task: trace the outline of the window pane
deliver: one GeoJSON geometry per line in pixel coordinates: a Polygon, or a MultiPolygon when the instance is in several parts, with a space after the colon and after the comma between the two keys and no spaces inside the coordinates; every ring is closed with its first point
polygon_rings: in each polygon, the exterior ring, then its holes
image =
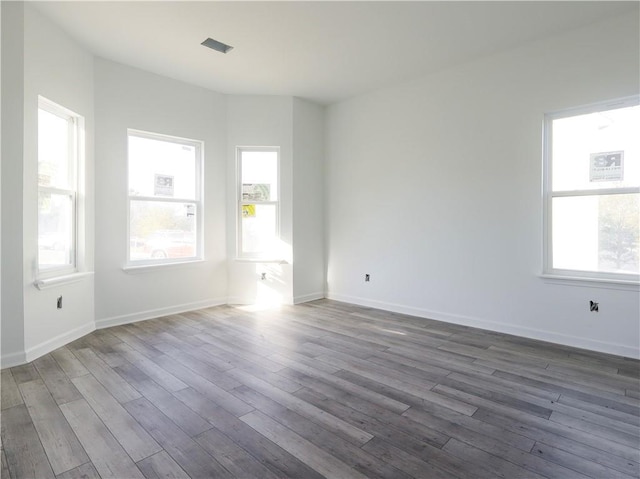
{"type": "Polygon", "coordinates": [[[40,270],[48,269],[72,264],[73,237],[73,201],[70,195],[55,194],[39,192],[38,199],[38,261],[40,270]]]}
{"type": "Polygon", "coordinates": [[[278,187],[278,165],[277,163],[278,155],[277,151],[241,151],[242,193],[242,201],[277,201],[278,187]]]}
{"type": "Polygon", "coordinates": [[[130,257],[131,261],[148,259],[183,258],[192,258],[196,256],[196,216],[197,208],[195,203],[173,203],[132,200],[130,210],[130,257]]]}
{"type": "Polygon", "coordinates": [[[640,106],[617,109],[553,120],[552,125],[552,187],[553,191],[562,191],[640,186],[640,106]]]}
{"type": "Polygon", "coordinates": [[[170,197],[193,200],[197,199],[196,180],[196,169],[198,158],[198,152],[196,146],[173,142],[141,137],[129,134],[129,192],[131,196],[170,197]]]}
{"type": "Polygon", "coordinates": [[[277,206],[272,204],[246,204],[242,206],[242,223],[241,227],[242,231],[242,249],[243,253],[252,254],[263,254],[273,252],[275,253],[277,246],[277,206]]]}
{"type": "Polygon", "coordinates": [[[40,186],[49,186],[64,189],[71,189],[72,175],[70,160],[70,148],[71,122],[69,118],[63,118],[40,108],[38,114],[38,180],[40,186]]]}
{"type": "Polygon", "coordinates": [[[639,252],[640,230],[639,224],[640,214],[640,194],[621,194],[578,197],[553,197],[553,268],[612,273],[638,274],[640,271],[639,252]]]}

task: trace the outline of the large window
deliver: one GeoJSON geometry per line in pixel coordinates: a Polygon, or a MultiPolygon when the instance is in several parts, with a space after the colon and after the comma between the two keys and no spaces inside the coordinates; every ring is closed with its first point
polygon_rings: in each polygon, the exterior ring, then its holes
{"type": "Polygon", "coordinates": [[[546,213],[545,272],[552,275],[582,277],[607,280],[638,281],[640,270],[639,248],[640,226],[640,107],[635,97],[547,115],[545,121],[545,209],[546,213]]]}
{"type": "Polygon", "coordinates": [[[239,183],[238,187],[238,257],[248,259],[275,259],[278,254],[279,238],[279,181],[278,160],[279,152],[278,148],[256,148],[242,147],[237,150],[239,183]]]}
{"type": "Polygon", "coordinates": [[[76,270],[77,258],[77,221],[78,183],[77,174],[82,142],[82,117],[42,97],[39,97],[38,112],[38,273],[41,277],[72,273],[76,270]]]}
{"type": "Polygon", "coordinates": [[[129,130],[128,139],[129,215],[129,232],[128,263],[134,265],[171,263],[202,258],[201,224],[202,212],[202,142],[137,131],[129,130]]]}

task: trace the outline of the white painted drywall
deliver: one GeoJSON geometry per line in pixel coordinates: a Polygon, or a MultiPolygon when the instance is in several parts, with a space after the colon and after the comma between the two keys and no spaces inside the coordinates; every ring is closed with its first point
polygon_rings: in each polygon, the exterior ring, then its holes
{"type": "Polygon", "coordinates": [[[227,186],[229,193],[227,200],[227,249],[229,273],[228,278],[228,299],[231,304],[276,303],[293,303],[292,245],[293,237],[292,207],[293,153],[293,101],[292,97],[274,96],[241,96],[229,95],[227,99],[227,186]],[[236,148],[241,146],[276,146],[280,148],[280,235],[282,243],[282,263],[267,263],[243,261],[237,261],[237,205],[236,148]],[[261,273],[266,273],[266,280],[261,279],[261,273]]]}
{"type": "Polygon", "coordinates": [[[22,194],[23,174],[22,170],[24,121],[23,86],[24,73],[23,62],[23,44],[24,4],[20,2],[0,2],[2,13],[1,23],[2,99],[1,191],[2,201],[2,246],[1,293],[2,299],[1,348],[2,368],[24,362],[24,324],[22,234],[23,223],[22,212],[23,199],[22,194]]]}
{"type": "Polygon", "coordinates": [[[32,6],[26,2],[24,22],[24,114],[23,217],[24,345],[28,360],[39,356],[95,329],[94,318],[94,285],[92,275],[76,283],[56,286],[42,291],[35,288],[33,284],[37,270],[37,207],[38,203],[37,186],[38,159],[37,142],[37,126],[38,94],[43,96],[84,117],[86,149],[83,176],[84,189],[79,198],[79,203],[84,210],[79,211],[79,217],[85,219],[79,226],[79,247],[83,261],[78,267],[85,272],[93,272],[93,226],[94,208],[93,185],[93,56],[75,43],[72,39],[32,6]],[[56,309],[56,298],[63,295],[63,309],[56,309]]]}
{"type": "Polygon", "coordinates": [[[324,107],[295,97],[293,103],[293,296],[296,303],[325,297],[324,216],[324,107]]]}
{"type": "Polygon", "coordinates": [[[554,284],[539,278],[542,270],[542,121],[546,112],[639,93],[639,71],[638,18],[631,16],[601,23],[460,66],[441,73],[372,93],[329,107],[327,125],[327,174],[326,181],[328,294],[331,298],[603,351],[638,357],[640,348],[639,292],[554,284]],[[589,313],[588,302],[592,299],[600,302],[600,313],[589,313]],[[370,273],[372,282],[364,283],[364,273],[370,273]]]}
{"type": "Polygon", "coordinates": [[[226,189],[226,104],[224,96],[207,90],[102,59],[95,59],[96,164],[96,319],[98,327],[127,322],[226,302],[226,229],[225,221],[226,189]],[[122,270],[126,260],[127,236],[127,128],[204,141],[204,261],[177,267],[161,267],[134,274],[122,270]]]}

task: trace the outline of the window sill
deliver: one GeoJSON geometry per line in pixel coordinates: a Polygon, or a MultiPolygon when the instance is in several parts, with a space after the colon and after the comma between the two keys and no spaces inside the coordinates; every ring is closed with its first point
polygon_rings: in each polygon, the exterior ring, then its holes
{"type": "Polygon", "coordinates": [[[539,275],[543,281],[552,284],[571,286],[598,288],[631,291],[640,291],[640,283],[632,280],[624,280],[600,278],[593,278],[573,276],[546,274],[539,275]]]}
{"type": "Polygon", "coordinates": [[[38,279],[34,281],[34,285],[38,290],[43,290],[55,287],[74,283],[79,282],[90,276],[93,276],[94,272],[82,272],[78,273],[74,273],[62,276],[53,277],[44,279],[38,279]]]}
{"type": "Polygon", "coordinates": [[[204,263],[204,260],[200,259],[184,261],[156,264],[126,265],[121,269],[128,274],[139,274],[155,272],[159,270],[166,269],[176,269],[202,263],[204,263]]]}
{"type": "Polygon", "coordinates": [[[263,259],[259,258],[235,258],[234,261],[240,263],[271,263],[284,264],[288,264],[288,261],[283,259],[271,259],[267,258],[263,259]]]}

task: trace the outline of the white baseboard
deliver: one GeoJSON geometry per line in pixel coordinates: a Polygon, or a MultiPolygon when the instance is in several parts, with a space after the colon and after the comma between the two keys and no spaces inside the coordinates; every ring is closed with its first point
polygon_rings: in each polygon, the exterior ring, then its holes
{"type": "Polygon", "coordinates": [[[21,351],[19,352],[11,353],[7,354],[3,354],[0,359],[0,365],[1,369],[17,366],[27,363],[25,352],[21,351]]]}
{"type": "Polygon", "coordinates": [[[144,311],[118,316],[108,318],[104,318],[96,320],[96,329],[101,329],[124,324],[127,324],[139,321],[157,318],[169,315],[175,314],[227,304],[226,298],[224,299],[213,299],[200,301],[162,308],[144,311]]]}
{"type": "Polygon", "coordinates": [[[2,356],[1,361],[2,368],[17,366],[32,361],[81,337],[95,330],[95,324],[91,322],[66,332],[29,348],[24,352],[14,353],[2,356]]]}
{"type": "Polygon", "coordinates": [[[322,299],[326,296],[324,292],[317,292],[315,293],[306,294],[304,295],[294,296],[293,301],[294,304],[298,304],[316,300],[322,299]]]}
{"type": "Polygon", "coordinates": [[[538,340],[579,348],[636,359],[640,359],[640,351],[633,347],[585,338],[576,337],[559,333],[503,323],[478,318],[433,311],[397,304],[346,295],[337,294],[329,292],[326,297],[333,300],[404,314],[482,329],[538,340]]]}

